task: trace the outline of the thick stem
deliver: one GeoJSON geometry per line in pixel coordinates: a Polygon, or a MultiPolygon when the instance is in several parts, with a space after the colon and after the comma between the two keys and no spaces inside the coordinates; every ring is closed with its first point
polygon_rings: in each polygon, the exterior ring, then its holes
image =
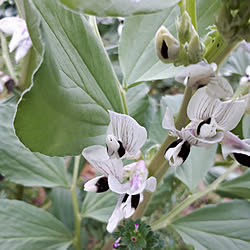
{"type": "Polygon", "coordinates": [[[79,210],[78,202],[77,198],[76,189],[78,174],[80,158],[80,156],[76,156],[75,158],[73,175],[72,186],[71,185],[72,199],[73,206],[75,221],[75,236],[73,242],[76,249],[77,250],[81,250],[81,218],[79,210]]]}
{"type": "Polygon", "coordinates": [[[186,0],[186,10],[188,13],[191,19],[191,21],[196,31],[197,31],[197,22],[196,9],[196,5],[195,0],[186,0]]]}
{"type": "Polygon", "coordinates": [[[195,201],[201,198],[205,195],[206,195],[212,191],[216,190],[221,182],[236,168],[239,166],[236,162],[229,168],[228,168],[226,172],[213,182],[213,183],[203,190],[190,196],[173,209],[170,213],[162,217],[161,218],[161,219],[156,221],[152,223],[151,228],[152,226],[152,230],[159,230],[159,229],[167,227],[174,219],[178,215],[195,201]]]}
{"type": "MultiPolygon", "coordinates": [[[[209,45],[208,44],[207,50],[204,56],[204,57],[208,62],[209,63],[214,62],[218,65],[222,63],[223,61],[235,47],[238,43],[238,41],[230,43],[226,42],[223,38],[221,34],[218,32],[217,31],[216,35],[209,45]]],[[[212,39],[210,38],[208,37],[208,39],[212,39]]],[[[205,43],[206,45],[206,40],[205,43]]]]}
{"type": "Polygon", "coordinates": [[[126,100],[126,95],[125,91],[121,85],[119,83],[120,92],[122,100],[124,111],[124,113],[128,115],[128,110],[126,100]]]}
{"type": "Polygon", "coordinates": [[[9,72],[10,76],[15,82],[16,84],[17,82],[17,80],[13,66],[11,62],[10,56],[9,55],[7,43],[5,38],[2,32],[0,30],[1,43],[3,58],[5,62],[7,68],[9,72]]]}

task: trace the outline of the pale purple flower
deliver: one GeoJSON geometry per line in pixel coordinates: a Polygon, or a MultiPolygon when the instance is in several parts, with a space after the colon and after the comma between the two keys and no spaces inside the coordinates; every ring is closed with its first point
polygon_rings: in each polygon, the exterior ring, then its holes
{"type": "Polygon", "coordinates": [[[121,237],[119,237],[115,242],[113,245],[113,248],[118,248],[120,245],[120,243],[119,243],[121,239],[121,237]]]}
{"type": "Polygon", "coordinates": [[[15,55],[15,61],[17,62],[25,56],[31,47],[32,46],[32,42],[29,35],[25,21],[25,20],[22,19],[17,17],[6,17],[0,20],[0,30],[8,35],[12,35],[12,38],[9,44],[9,49],[10,53],[16,50],[15,55]]]}
{"type": "Polygon", "coordinates": [[[113,232],[119,222],[120,221],[125,218],[129,218],[135,211],[140,202],[144,199],[142,193],[145,190],[152,192],[154,192],[156,188],[156,179],[153,177],[147,178],[148,172],[144,161],[140,161],[127,165],[123,169],[123,164],[121,158],[109,158],[107,151],[104,146],[92,146],[83,150],[83,155],[90,163],[94,167],[103,175],[94,178],[86,183],[84,187],[84,191],[97,192],[104,192],[109,189],[114,192],[120,194],[117,204],[108,222],[107,229],[109,232],[113,232]]]}
{"type": "Polygon", "coordinates": [[[209,95],[215,98],[224,98],[229,97],[233,95],[233,90],[230,84],[226,79],[221,76],[218,76],[216,73],[217,65],[214,63],[208,64],[204,62],[199,62],[199,63],[191,65],[184,67],[181,71],[176,74],[175,80],[195,89],[206,86],[206,90],[209,95]]]}

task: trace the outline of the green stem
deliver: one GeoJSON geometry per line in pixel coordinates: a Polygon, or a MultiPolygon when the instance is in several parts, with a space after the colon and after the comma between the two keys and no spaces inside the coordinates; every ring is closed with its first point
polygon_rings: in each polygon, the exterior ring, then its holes
{"type": "Polygon", "coordinates": [[[212,191],[216,190],[221,182],[236,168],[238,167],[238,163],[235,162],[230,168],[228,168],[226,172],[217,179],[210,185],[205,189],[201,191],[190,196],[173,209],[170,213],[162,217],[158,220],[152,223],[151,228],[152,226],[152,230],[158,230],[166,227],[170,224],[171,224],[175,217],[177,216],[195,201],[201,198],[205,195],[206,195],[212,191]]]}
{"type": "Polygon", "coordinates": [[[186,9],[186,0],[181,0],[178,4],[180,8],[180,15],[182,15],[186,9]]]}
{"type": "MultiPolygon", "coordinates": [[[[211,40],[207,46],[207,50],[204,56],[204,57],[208,62],[209,63],[214,62],[218,65],[222,63],[224,59],[225,59],[238,43],[239,42],[233,42],[229,43],[224,40],[222,36],[218,31],[212,41],[210,36],[208,39],[211,40]]],[[[206,44],[206,40],[204,43],[206,44]]]]}
{"type": "Polygon", "coordinates": [[[7,42],[5,37],[1,31],[0,30],[1,43],[3,58],[5,62],[7,68],[9,72],[10,76],[15,82],[16,84],[17,82],[17,80],[13,66],[11,62],[11,61],[8,50],[7,42]]]}
{"type": "Polygon", "coordinates": [[[76,156],[75,158],[73,175],[72,186],[71,185],[72,199],[73,206],[75,221],[75,235],[74,240],[73,242],[76,249],[77,250],[81,250],[81,219],[77,197],[76,190],[78,175],[79,168],[80,156],[76,156]]]}
{"type": "Polygon", "coordinates": [[[196,31],[197,31],[197,22],[196,9],[196,5],[195,0],[187,0],[186,3],[186,10],[188,13],[191,19],[191,21],[196,31]]]}
{"type": "Polygon", "coordinates": [[[128,110],[126,100],[126,95],[125,91],[121,85],[119,83],[120,92],[122,100],[124,111],[124,113],[128,115],[128,110]]]}

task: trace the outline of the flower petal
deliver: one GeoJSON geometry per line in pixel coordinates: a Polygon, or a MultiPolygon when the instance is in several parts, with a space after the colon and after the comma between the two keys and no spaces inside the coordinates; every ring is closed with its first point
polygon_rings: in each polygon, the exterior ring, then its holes
{"type": "Polygon", "coordinates": [[[244,154],[250,156],[250,139],[242,140],[237,136],[230,132],[225,132],[224,138],[222,142],[222,153],[224,160],[230,154],[235,153],[244,154]]]}
{"type": "Polygon", "coordinates": [[[229,82],[223,77],[220,76],[210,77],[210,81],[206,88],[208,95],[215,98],[225,98],[233,96],[233,89],[229,82]]]}
{"type": "Polygon", "coordinates": [[[107,135],[113,135],[120,141],[121,141],[126,153],[124,157],[128,156],[129,157],[136,156],[136,155],[140,149],[144,144],[147,138],[147,133],[146,129],[138,124],[133,118],[129,116],[124,114],[120,114],[112,111],[109,111],[110,117],[110,124],[108,128],[107,135]]]}
{"type": "Polygon", "coordinates": [[[108,181],[109,187],[112,191],[119,194],[123,194],[129,192],[130,187],[130,183],[128,182],[122,184],[117,178],[112,175],[109,175],[108,177],[108,181]]]}
{"type": "Polygon", "coordinates": [[[32,43],[30,39],[26,39],[22,41],[21,42],[18,47],[15,54],[15,61],[18,62],[27,54],[32,45],[32,43]]]}
{"type": "Polygon", "coordinates": [[[218,128],[223,130],[225,131],[229,131],[236,127],[244,113],[246,108],[246,103],[244,100],[241,100],[237,101],[233,101],[221,102],[221,103],[215,114],[215,119],[218,125],[218,128]]]}
{"type": "Polygon", "coordinates": [[[210,64],[210,65],[203,62],[198,64],[190,65],[188,66],[183,68],[180,72],[178,72],[175,78],[176,81],[183,83],[186,77],[188,77],[188,81],[187,85],[190,87],[196,88],[200,85],[206,85],[209,81],[210,76],[213,76],[215,71],[214,68],[217,65],[213,64],[210,64]]]}
{"type": "Polygon", "coordinates": [[[213,116],[216,112],[221,102],[217,99],[213,98],[207,94],[206,89],[207,88],[201,88],[196,91],[196,92],[192,97],[188,105],[187,110],[187,114],[190,120],[205,120],[213,116]]]}
{"type": "Polygon", "coordinates": [[[107,226],[107,228],[106,228],[109,233],[112,233],[115,229],[120,221],[124,218],[124,213],[121,209],[122,200],[124,199],[125,195],[126,194],[121,194],[119,198],[115,208],[110,218],[109,219],[107,226]]]}
{"type": "Polygon", "coordinates": [[[8,35],[10,35],[19,30],[25,27],[26,29],[26,24],[24,20],[20,18],[16,17],[6,17],[0,20],[0,30],[8,35]]]}
{"type": "Polygon", "coordinates": [[[82,153],[86,160],[101,173],[105,175],[105,176],[109,176],[110,174],[114,176],[119,180],[122,181],[123,175],[123,164],[121,160],[119,159],[110,159],[107,153],[106,147],[95,145],[85,148],[82,153]]]}
{"type": "Polygon", "coordinates": [[[182,139],[179,139],[170,144],[166,151],[164,156],[167,161],[168,159],[170,166],[176,167],[180,165],[185,161],[188,156],[190,152],[190,144],[186,141],[182,139]]]}
{"type": "Polygon", "coordinates": [[[157,184],[156,178],[152,176],[150,177],[146,180],[146,184],[145,189],[146,190],[150,192],[155,192],[157,184]]]}
{"type": "Polygon", "coordinates": [[[99,193],[107,191],[109,189],[108,180],[106,176],[98,176],[88,181],[84,186],[84,191],[90,192],[94,192],[99,193]]]}

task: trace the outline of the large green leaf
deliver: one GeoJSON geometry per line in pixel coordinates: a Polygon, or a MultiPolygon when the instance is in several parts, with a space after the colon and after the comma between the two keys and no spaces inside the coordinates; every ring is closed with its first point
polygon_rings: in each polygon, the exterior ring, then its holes
{"type": "Polygon", "coordinates": [[[190,153],[190,154],[185,162],[180,166],[176,168],[176,177],[186,184],[191,191],[193,191],[205,176],[210,168],[212,167],[214,163],[217,145],[215,145],[208,149],[197,147],[192,147],[190,153]]]}
{"type": "MultiPolygon", "coordinates": [[[[43,61],[33,77],[33,87],[27,92],[23,96],[18,108],[14,123],[17,135],[24,144],[33,151],[41,152],[48,155],[56,155],[60,156],[69,155],[75,155],[80,153],[84,147],[93,144],[98,144],[102,142],[109,120],[108,109],[114,110],[118,112],[124,112],[118,87],[118,82],[112,68],[111,64],[101,43],[93,32],[90,26],[84,17],[65,8],[56,1],[44,0],[34,0],[33,2],[41,19],[41,30],[43,35],[44,53],[43,61]]],[[[31,12],[29,16],[35,15],[35,12],[31,12]]],[[[34,25],[29,27],[31,33],[34,25]]],[[[36,43],[35,39],[32,43],[36,43]]]]}
{"type": "Polygon", "coordinates": [[[250,199],[250,170],[247,170],[244,174],[232,180],[223,182],[217,189],[216,192],[218,191],[218,193],[228,197],[235,197],[250,199]]]}
{"type": "Polygon", "coordinates": [[[100,16],[124,16],[149,13],[156,12],[174,5],[178,3],[181,0],[153,0],[155,1],[149,0],[105,0],[99,1],[101,0],[59,0],[64,4],[71,8],[88,14],[100,16]]]}
{"type": "Polygon", "coordinates": [[[243,118],[242,122],[242,126],[243,134],[244,138],[249,139],[250,139],[250,114],[245,114],[245,116],[243,118]]]}
{"type": "Polygon", "coordinates": [[[11,249],[26,250],[65,250],[72,244],[73,238],[69,231],[64,226],[62,223],[49,213],[39,208],[33,206],[21,201],[0,199],[0,221],[1,219],[0,228],[0,242],[1,250],[7,250],[11,249]]]}
{"type": "MultiPolygon", "coordinates": [[[[155,80],[173,77],[180,69],[180,67],[174,67],[173,64],[163,64],[158,58],[156,54],[154,40],[155,35],[160,26],[162,25],[166,26],[171,33],[176,37],[176,32],[175,21],[177,16],[179,16],[179,10],[178,6],[173,7],[158,13],[147,15],[134,16],[126,18],[125,23],[120,42],[119,50],[120,62],[125,81],[130,85],[136,82],[155,80]]],[[[208,31],[206,28],[214,23],[214,14],[218,9],[220,5],[220,0],[208,1],[204,0],[197,1],[197,16],[198,30],[201,37],[203,37],[208,31]]]]}
{"type": "Polygon", "coordinates": [[[15,105],[0,105],[0,132],[1,136],[0,151],[0,173],[4,174],[7,178],[13,182],[27,186],[39,186],[50,187],[61,186],[68,187],[68,184],[64,160],[61,158],[44,156],[39,153],[33,153],[29,150],[23,146],[14,133],[13,125],[12,123],[15,111],[15,105]]]}
{"type": "Polygon", "coordinates": [[[82,207],[81,215],[85,218],[92,218],[99,221],[103,222],[107,222],[113,211],[118,200],[117,196],[113,193],[109,191],[102,193],[94,193],[88,192],[83,202],[82,207]]]}
{"type": "Polygon", "coordinates": [[[196,250],[243,250],[250,249],[250,236],[249,232],[250,218],[250,202],[244,201],[231,201],[233,202],[222,203],[218,205],[212,205],[199,209],[188,215],[173,222],[173,226],[182,237],[186,243],[193,245],[196,250]]]}

